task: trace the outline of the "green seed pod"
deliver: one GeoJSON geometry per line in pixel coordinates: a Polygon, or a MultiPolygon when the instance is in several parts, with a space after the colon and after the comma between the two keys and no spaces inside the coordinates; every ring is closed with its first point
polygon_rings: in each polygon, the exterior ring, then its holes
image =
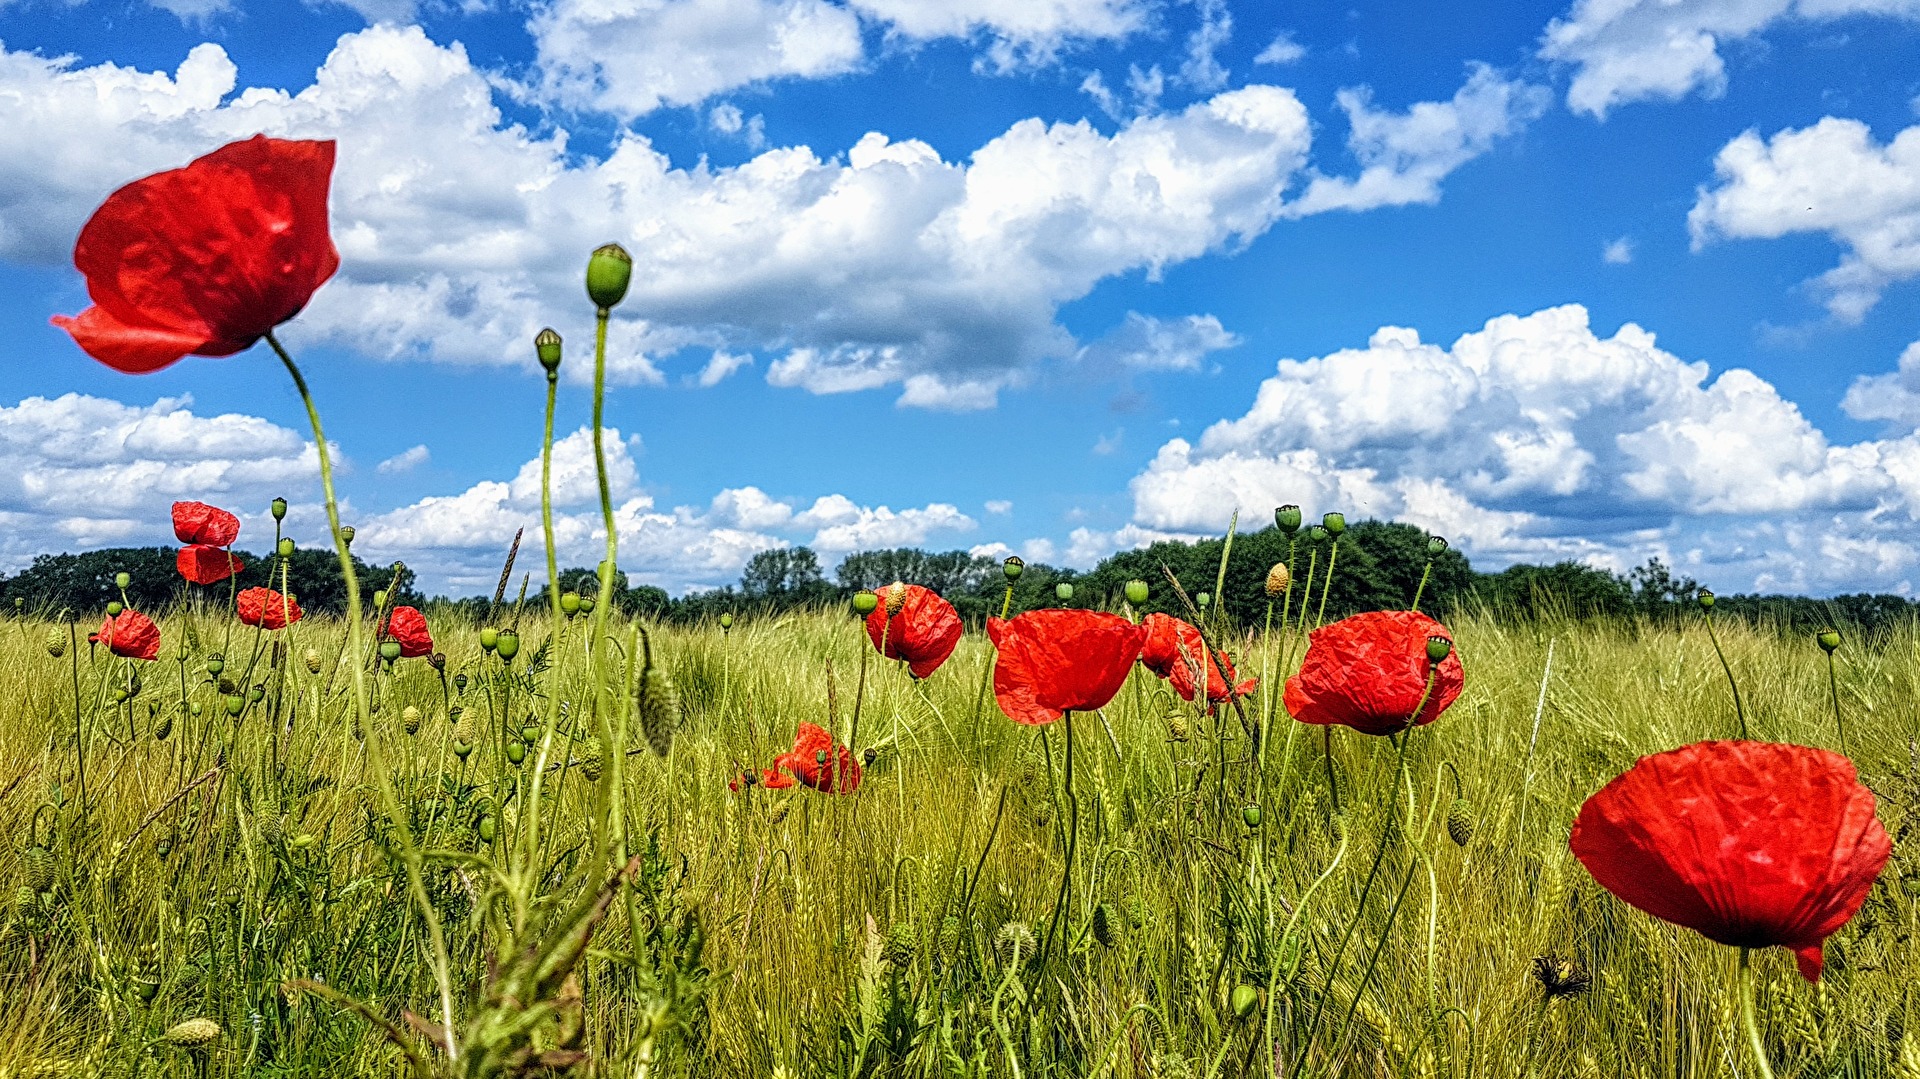
{"type": "Polygon", "coordinates": [[[1715,603],[1715,596],[1713,592],[1707,589],[1703,589],[1698,593],[1697,600],[1698,605],[1704,610],[1711,610],[1715,603]]]}
{"type": "Polygon", "coordinates": [[[723,631],[729,630],[734,621],[734,617],[731,612],[723,612],[719,617],[719,623],[723,631]]]}
{"type": "Polygon", "coordinates": [[[198,716],[202,714],[203,710],[203,706],[201,702],[196,701],[191,703],[189,711],[191,715],[198,716]]]}
{"type": "Polygon", "coordinates": [[[384,609],[388,593],[383,588],[374,592],[372,598],[372,603],[376,610],[384,609]]]}
{"type": "Polygon", "coordinates": [[[356,533],[352,526],[342,526],[339,530],[339,535],[342,545],[350,547],[356,533]]]}
{"type": "Polygon", "coordinates": [[[451,747],[458,758],[465,760],[470,755],[473,749],[472,745],[456,738],[451,747]]]}
{"type": "Polygon", "coordinates": [[[526,756],[526,747],[524,743],[517,741],[511,741],[506,744],[505,754],[511,763],[517,766],[523,762],[526,756]]]}
{"type": "Polygon", "coordinates": [[[589,259],[586,275],[587,294],[598,310],[604,312],[619,304],[624,298],[629,288],[632,271],[632,258],[620,244],[610,243],[595,249],[589,259]]]}
{"type": "Polygon", "coordinates": [[[1323,515],[1322,525],[1328,533],[1336,537],[1342,534],[1346,528],[1346,523],[1343,512],[1329,512],[1323,515]]]}
{"type": "Polygon", "coordinates": [[[218,676],[224,669],[224,656],[218,652],[210,655],[206,661],[206,669],[209,675],[218,676]]]}
{"type": "Polygon", "coordinates": [[[1117,940],[1116,916],[1107,902],[1103,901],[1096,905],[1092,916],[1091,929],[1092,936],[1102,947],[1112,948],[1117,940]]]}
{"type": "Polygon", "coordinates": [[[173,845],[171,837],[164,834],[157,838],[155,845],[155,852],[157,857],[164,860],[170,853],[173,845]]]}
{"type": "Polygon", "coordinates": [[[1819,632],[1816,637],[1817,643],[1826,653],[1831,654],[1836,651],[1841,642],[1841,634],[1830,627],[1819,632]]]}
{"type": "Polygon", "coordinates": [[[244,711],[247,701],[239,695],[229,695],[226,700],[226,710],[230,716],[238,717],[244,711]]]}
{"type": "Polygon", "coordinates": [[[590,597],[582,596],[580,600],[580,614],[587,614],[591,613],[595,605],[594,600],[590,597]]]}
{"type": "Polygon", "coordinates": [[[310,647],[304,650],[303,659],[304,665],[311,675],[317,675],[320,671],[322,664],[322,655],[316,648],[310,647]]]}
{"type": "Polygon", "coordinates": [[[125,610],[124,606],[118,599],[110,602],[106,605],[106,614],[110,617],[116,617],[125,610]]]}
{"type": "Polygon", "coordinates": [[[1452,651],[1452,642],[1447,638],[1435,635],[1427,638],[1426,647],[1426,655],[1432,663],[1439,663],[1445,660],[1452,651]]]}
{"type": "Polygon", "coordinates": [[[288,501],[283,497],[275,497],[270,504],[270,511],[273,518],[277,521],[284,520],[288,510],[288,501]]]}
{"type": "Polygon", "coordinates": [[[1205,591],[1197,593],[1194,597],[1195,606],[1200,610],[1204,611],[1208,608],[1212,599],[1211,593],[1205,591]]]}
{"type": "Polygon", "coordinates": [[[541,727],[530,716],[528,721],[520,730],[522,740],[530,744],[538,741],[541,734],[541,727]]]}
{"type": "Polygon", "coordinates": [[[496,643],[496,652],[504,660],[510,661],[516,656],[520,646],[520,641],[515,631],[509,629],[499,632],[496,643]]]}
{"type": "Polygon", "coordinates": [[[247,695],[250,702],[257,703],[261,701],[264,697],[264,684],[257,684],[250,688],[247,695]]]}
{"type": "Polygon", "coordinates": [[[1074,591],[1072,583],[1062,581],[1056,584],[1055,589],[1055,595],[1057,600],[1061,602],[1066,602],[1072,599],[1074,591]]]}
{"type": "Polygon", "coordinates": [[[567,591],[560,596],[559,604],[563,613],[569,616],[577,614],[580,608],[581,598],[577,592],[567,591]]]}
{"type": "Polygon", "coordinates": [[[47,633],[44,642],[45,649],[51,657],[57,659],[64,656],[68,642],[68,635],[57,629],[50,629],[47,633]]]}
{"type": "Polygon", "coordinates": [[[457,673],[453,680],[455,686],[456,692],[463,694],[468,684],[468,676],[464,673],[457,673]]]}
{"type": "Polygon", "coordinates": [[[658,756],[664,757],[668,754],[674,733],[681,723],[681,700],[671,681],[661,668],[650,666],[641,676],[637,698],[637,711],[643,734],[649,745],[658,756]]]}
{"type": "Polygon", "coordinates": [[[875,592],[868,590],[863,590],[855,593],[852,599],[852,606],[855,612],[863,617],[871,614],[879,606],[879,597],[875,592]]]}
{"type": "Polygon", "coordinates": [[[23,882],[36,894],[52,892],[55,881],[55,862],[52,852],[46,847],[36,844],[26,848],[22,855],[23,882]]]}
{"type": "Polygon", "coordinates": [[[1251,1016],[1259,1002],[1259,992],[1255,987],[1243,983],[1238,985],[1232,990],[1229,1001],[1232,1010],[1237,1018],[1244,1020],[1251,1016]]]}
{"type": "Polygon", "coordinates": [[[215,1021],[205,1018],[192,1018],[175,1025],[165,1032],[164,1039],[170,1044],[191,1050],[201,1050],[209,1046],[222,1035],[221,1027],[215,1021]]]}
{"type": "Polygon", "coordinates": [[[1128,602],[1136,606],[1146,602],[1150,594],[1149,586],[1144,580],[1132,579],[1126,583],[1124,593],[1128,602]]]}
{"type": "Polygon", "coordinates": [[[294,541],[290,538],[281,538],[276,545],[277,554],[282,558],[291,558],[295,551],[295,546],[294,541]]]}
{"type": "Polygon", "coordinates": [[[1024,571],[1025,563],[1019,556],[1008,556],[1003,562],[1003,573],[1006,579],[1010,583],[1018,579],[1024,571]]]}
{"type": "Polygon", "coordinates": [[[1310,541],[1317,543],[1322,543],[1327,541],[1332,535],[1327,529],[1320,525],[1312,525],[1308,532],[1310,541]]]}
{"type": "Polygon", "coordinates": [[[1275,512],[1276,525],[1284,534],[1291,536],[1295,534],[1301,526],[1303,519],[1301,508],[1297,505],[1289,504],[1277,508],[1275,512]]]}
{"type": "Polygon", "coordinates": [[[1446,829],[1451,840],[1458,846],[1464,848],[1471,842],[1475,829],[1475,822],[1470,805],[1465,798],[1455,798],[1452,802],[1446,817],[1446,829]]]}
{"type": "Polygon", "coordinates": [[[131,584],[131,577],[127,572],[122,571],[115,574],[115,584],[117,588],[124,590],[131,584]]]}
{"type": "Polygon", "coordinates": [[[553,328],[544,328],[535,338],[536,355],[539,362],[550,376],[555,375],[562,361],[562,338],[553,328]]]}
{"type": "Polygon", "coordinates": [[[1436,535],[1429,538],[1428,543],[1428,552],[1431,557],[1436,557],[1448,549],[1448,541],[1444,538],[1436,535]]]}
{"type": "Polygon", "coordinates": [[[1249,805],[1243,808],[1243,820],[1249,829],[1257,829],[1260,825],[1262,816],[1261,809],[1258,805],[1249,805]]]}
{"type": "Polygon", "coordinates": [[[479,818],[476,828],[477,833],[482,841],[490,843],[494,841],[497,835],[498,826],[495,817],[490,814],[479,818]]]}
{"type": "Polygon", "coordinates": [[[408,705],[403,708],[402,715],[402,726],[407,735],[412,736],[417,734],[421,725],[421,713],[417,706],[408,705]]]}
{"type": "Polygon", "coordinates": [[[384,659],[390,662],[396,661],[401,656],[402,648],[399,642],[395,640],[386,640],[379,643],[379,655],[384,659]]]}

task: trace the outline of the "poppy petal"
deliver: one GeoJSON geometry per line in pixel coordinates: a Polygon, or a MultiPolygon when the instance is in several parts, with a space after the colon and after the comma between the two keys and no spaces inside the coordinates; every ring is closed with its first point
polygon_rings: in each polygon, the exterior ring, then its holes
{"type": "Polygon", "coordinates": [[[176,558],[176,567],[181,576],[190,582],[199,585],[211,585],[226,579],[243,568],[244,562],[239,556],[220,548],[201,543],[194,543],[180,549],[176,558]]]}
{"type": "Polygon", "coordinates": [[[209,340],[205,332],[123,321],[98,305],[88,307],[77,316],[55,315],[51,319],[52,324],[67,331],[85,352],[116,370],[132,374],[147,373],[164,368],[207,345],[209,340]]]}

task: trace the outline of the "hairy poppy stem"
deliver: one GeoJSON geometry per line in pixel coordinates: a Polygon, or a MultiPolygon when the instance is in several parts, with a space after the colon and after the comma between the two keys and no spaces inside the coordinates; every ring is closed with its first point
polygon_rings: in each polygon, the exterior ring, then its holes
{"type": "Polygon", "coordinates": [[[1071,900],[1071,877],[1077,844],[1078,824],[1078,803],[1073,782],[1074,743],[1073,734],[1072,711],[1063,712],[1065,747],[1064,782],[1068,816],[1068,835],[1065,861],[1060,888],[1045,940],[1040,949],[1036,963],[1044,962],[1049,956],[1051,947],[1062,916],[1071,900]]]}
{"type": "Polygon", "coordinates": [[[1826,656],[1829,668],[1829,680],[1832,703],[1838,736],[1843,754],[1849,757],[1853,756],[1849,748],[1838,694],[1834,655],[1830,650],[1826,656]]]}
{"type": "Polygon", "coordinates": [[[1316,627],[1324,624],[1326,604],[1331,592],[1331,585],[1337,563],[1337,557],[1339,549],[1339,537],[1335,536],[1332,541],[1328,570],[1322,586],[1319,608],[1315,617],[1316,627]]]}
{"type": "Polygon", "coordinates": [[[1764,1079],[1774,1079],[1774,1073],[1769,1062],[1755,1015],[1755,980],[1750,961],[1751,948],[1740,947],[1737,989],[1740,1000],[1742,1024],[1760,1076],[1764,1079]]]}
{"type": "Polygon", "coordinates": [[[1749,737],[1747,724],[1741,699],[1736,681],[1730,666],[1718,641],[1714,629],[1711,609],[1703,610],[1703,618],[1713,647],[1729,682],[1736,711],[1739,738],[1745,740],[1749,737]]]}
{"type": "Polygon", "coordinates": [[[1424,567],[1423,572],[1410,608],[1413,612],[1418,612],[1425,588],[1429,580],[1432,567],[1433,559],[1429,557],[1424,567]]]}
{"type": "MultiPolygon", "coordinates": [[[[557,646],[564,634],[565,616],[562,608],[552,512],[551,483],[553,435],[557,393],[558,360],[547,368],[541,478],[543,541],[548,572],[551,619],[551,640],[556,644],[547,677],[554,683],[548,689],[544,708],[542,737],[529,792],[522,870],[529,871],[539,863],[540,815],[544,779],[558,718],[560,654],[557,646]]],[[[525,880],[518,880],[519,888],[526,888],[525,880]]],[[[601,601],[609,598],[602,592],[601,601]]]]}
{"type": "MultiPolygon", "coordinates": [[[[399,840],[410,892],[427,926],[435,975],[441,999],[445,1046],[450,1062],[459,1059],[454,1023],[451,961],[440,919],[424,887],[420,855],[387,768],[381,738],[370,722],[365,672],[358,660],[351,664],[356,717],[363,730],[380,797],[399,840]]],[[[263,335],[290,375],[301,398],[313,430],[328,520],[346,591],[349,656],[362,655],[361,609],[357,577],[341,528],[328,447],[320,415],[301,371],[271,331],[263,335]]]]}

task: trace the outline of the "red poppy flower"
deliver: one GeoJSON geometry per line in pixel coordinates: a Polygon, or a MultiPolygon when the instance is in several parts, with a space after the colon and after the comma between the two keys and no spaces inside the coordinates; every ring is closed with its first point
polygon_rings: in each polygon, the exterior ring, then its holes
{"type": "Polygon", "coordinates": [[[136,180],[111,194],[83,227],[74,250],[75,265],[86,277],[93,305],[76,317],[53,316],[91,356],[125,373],[142,373],[166,367],[188,354],[223,356],[243,351],[273,327],[293,317],[338,267],[338,256],[329,237],[327,200],[335,149],[332,141],[291,141],[258,136],[222,147],[183,167],[136,180]]]}
{"type": "Polygon", "coordinates": [[[171,509],[173,525],[177,539],[184,544],[202,544],[217,547],[230,546],[237,538],[241,523],[234,514],[198,501],[179,501],[173,503],[171,509]]]}
{"type": "Polygon", "coordinates": [[[867,633],[877,650],[883,646],[886,658],[906,660],[915,678],[927,678],[950,656],[962,635],[963,625],[954,607],[932,590],[918,585],[906,585],[896,612],[889,619],[887,603],[880,604],[866,618],[867,633]]]}
{"type": "Polygon", "coordinates": [[[1284,699],[1287,710],[1296,720],[1312,724],[1343,724],[1367,734],[1386,735],[1431,722],[1458,698],[1465,680],[1456,650],[1435,665],[1428,657],[1428,640],[1437,637],[1451,642],[1451,635],[1441,623],[1413,611],[1381,611],[1359,614],[1313,630],[1300,672],[1286,682],[1284,699]],[[1427,693],[1430,673],[1433,678],[1431,694],[1427,693]]]}
{"type": "MultiPolygon", "coordinates": [[[[1200,630],[1183,620],[1160,613],[1146,615],[1141,624],[1148,632],[1140,654],[1140,662],[1158,676],[1167,679],[1182,699],[1193,701],[1196,688],[1194,667],[1203,651],[1204,644],[1200,630]]],[[[1228,683],[1235,675],[1235,668],[1226,654],[1216,651],[1214,664],[1209,673],[1207,692],[1209,703],[1228,700],[1228,683]]],[[[1233,685],[1234,695],[1243,696],[1256,689],[1259,679],[1255,677],[1233,685]]]]}
{"type": "Polygon", "coordinates": [[[1115,614],[1084,610],[1048,609],[1025,612],[1008,621],[990,617],[987,630],[998,652],[994,668],[995,697],[1002,711],[1017,723],[1040,726],[1055,721],[1066,711],[1086,711],[1104,706],[1117,693],[1140,654],[1148,630],[1115,614]]]}
{"type": "Polygon", "coordinates": [[[180,549],[176,559],[177,571],[189,582],[200,585],[210,585],[226,579],[239,571],[245,565],[239,556],[221,548],[201,543],[194,543],[180,549]]]}
{"type": "Polygon", "coordinates": [[[236,598],[236,608],[239,619],[246,625],[262,627],[269,630],[277,630],[300,620],[304,613],[296,602],[276,590],[260,587],[254,587],[241,591],[236,598]]]}
{"type": "Polygon", "coordinates": [[[1628,904],[1724,944],[1750,948],[1780,946],[1794,951],[1803,977],[1816,982],[1823,963],[1822,942],[1857,912],[1891,853],[1891,842],[1875,814],[1875,796],[1857,781],[1854,765],[1838,753],[1796,745],[1742,741],[1706,741],[1643,758],[1587,800],[1574,822],[1570,848],[1599,883],[1628,904]]]}
{"type": "Polygon", "coordinates": [[[433,644],[425,618],[416,608],[402,605],[394,607],[390,614],[385,634],[401,644],[401,658],[429,656],[433,651],[433,644]]]}
{"type": "Polygon", "coordinates": [[[861,767],[848,746],[834,744],[831,734],[816,724],[804,721],[798,724],[793,749],[775,759],[774,766],[764,770],[762,785],[774,789],[790,787],[797,781],[824,793],[850,794],[858,787],[861,777],[861,767]]]}
{"type": "Polygon", "coordinates": [[[105,619],[100,630],[88,637],[89,643],[105,643],[114,654],[129,658],[153,660],[157,657],[160,641],[160,633],[156,625],[146,616],[130,609],[123,609],[119,615],[105,619]]]}

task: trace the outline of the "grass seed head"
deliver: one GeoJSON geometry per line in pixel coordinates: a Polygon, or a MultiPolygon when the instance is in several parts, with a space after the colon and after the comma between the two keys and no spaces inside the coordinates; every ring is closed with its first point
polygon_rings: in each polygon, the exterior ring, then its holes
{"type": "Polygon", "coordinates": [[[68,641],[68,635],[56,628],[48,630],[45,640],[45,648],[50,656],[57,659],[62,657],[65,653],[68,641]]]}
{"type": "Polygon", "coordinates": [[[1094,909],[1091,925],[1092,936],[1102,947],[1112,948],[1117,941],[1117,919],[1108,902],[1102,901],[1094,909]]]}
{"type": "Polygon", "coordinates": [[[417,735],[421,725],[421,713],[417,706],[411,705],[406,705],[402,712],[402,726],[408,736],[417,735]]]}
{"type": "Polygon", "coordinates": [[[322,663],[322,655],[316,648],[308,647],[303,653],[303,663],[310,674],[317,675],[320,671],[322,663]]]}
{"type": "Polygon", "coordinates": [[[206,1018],[192,1018],[177,1024],[167,1030],[163,1038],[172,1045],[194,1050],[206,1048],[220,1037],[222,1030],[217,1022],[206,1018]]]}
{"type": "Polygon", "coordinates": [[[55,881],[55,860],[51,851],[45,846],[34,844],[26,848],[22,855],[23,877],[26,886],[35,894],[52,892],[55,881]]]}
{"type": "Polygon", "coordinates": [[[649,745],[658,756],[665,757],[670,750],[674,732],[679,725],[681,717],[681,703],[679,695],[663,669],[651,666],[641,676],[637,698],[637,712],[643,733],[649,745]]]}

